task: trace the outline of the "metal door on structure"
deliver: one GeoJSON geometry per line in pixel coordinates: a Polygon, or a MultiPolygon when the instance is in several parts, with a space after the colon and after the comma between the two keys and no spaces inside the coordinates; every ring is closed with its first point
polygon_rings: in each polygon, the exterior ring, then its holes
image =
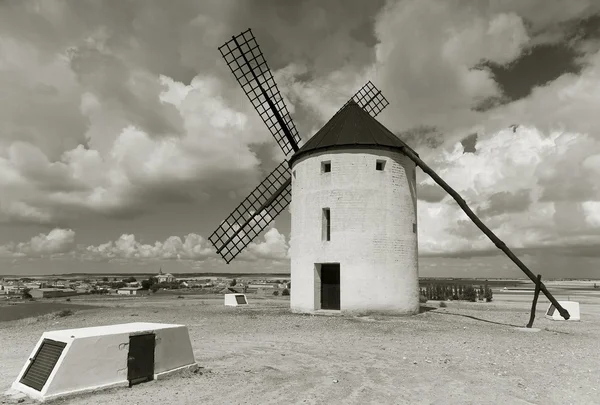
{"type": "Polygon", "coordinates": [[[127,360],[129,386],[142,382],[153,380],[154,376],[155,346],[155,334],[144,334],[142,335],[134,335],[129,337],[129,345],[128,362],[127,360]]]}
{"type": "Polygon", "coordinates": [[[321,309],[336,310],[340,310],[340,263],[334,264],[322,264],[321,267],[321,309]]]}

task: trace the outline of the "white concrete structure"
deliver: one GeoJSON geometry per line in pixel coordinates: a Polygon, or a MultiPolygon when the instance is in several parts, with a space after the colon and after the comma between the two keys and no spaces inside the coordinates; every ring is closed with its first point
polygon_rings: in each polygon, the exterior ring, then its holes
{"type": "MultiPolygon", "coordinates": [[[[569,321],[580,321],[580,307],[579,302],[571,301],[557,301],[561,306],[568,311],[570,316],[569,321]]],[[[556,309],[553,304],[550,304],[546,313],[546,318],[554,320],[559,320],[563,321],[565,320],[556,309]]]]}
{"type": "Polygon", "coordinates": [[[355,104],[344,108],[290,159],[292,174],[291,231],[291,308],[293,312],[314,312],[324,308],[357,313],[374,311],[407,314],[418,313],[419,307],[418,259],[415,164],[401,152],[402,142],[355,104]]]}
{"type": "Polygon", "coordinates": [[[147,290],[145,290],[141,287],[123,287],[118,289],[117,290],[117,294],[122,295],[141,295],[147,293],[147,290]]]}
{"type": "Polygon", "coordinates": [[[105,388],[117,386],[127,386],[140,380],[157,379],[170,373],[196,365],[186,325],[177,325],[153,323],[129,323],[115,325],[45,332],[35,347],[12,386],[14,390],[22,392],[35,399],[43,401],[53,398],[105,388]]]}
{"type": "Polygon", "coordinates": [[[245,294],[224,294],[224,305],[227,306],[247,306],[248,302],[245,294]]]}

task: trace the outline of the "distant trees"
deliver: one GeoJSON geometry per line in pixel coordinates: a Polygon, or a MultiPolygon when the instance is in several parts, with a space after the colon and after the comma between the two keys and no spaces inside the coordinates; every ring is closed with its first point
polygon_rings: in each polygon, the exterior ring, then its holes
{"type": "Polygon", "coordinates": [[[29,288],[24,288],[22,291],[22,298],[25,299],[31,299],[32,297],[32,295],[30,293],[31,289],[29,288]]]}
{"type": "Polygon", "coordinates": [[[155,277],[151,277],[141,281],[141,285],[143,289],[152,291],[153,292],[157,292],[160,288],[167,289],[179,289],[179,283],[175,281],[176,282],[166,282],[158,283],[158,279],[155,277]]]}
{"type": "Polygon", "coordinates": [[[483,297],[485,298],[486,302],[491,302],[493,298],[493,294],[491,288],[489,288],[487,280],[486,279],[484,286],[484,293],[483,297]]]}
{"type": "Polygon", "coordinates": [[[123,282],[128,283],[132,283],[137,281],[135,277],[129,277],[124,279],[123,278],[123,282]]]}
{"type": "Polygon", "coordinates": [[[472,285],[466,286],[463,292],[463,299],[468,301],[475,302],[477,301],[477,293],[475,289],[472,285]]]}
{"type": "Polygon", "coordinates": [[[117,289],[122,288],[126,286],[126,283],[121,281],[114,281],[110,283],[110,287],[113,289],[117,289]]]}
{"type": "Polygon", "coordinates": [[[425,302],[428,300],[438,300],[442,301],[449,300],[464,300],[474,302],[485,299],[488,303],[492,301],[492,291],[489,287],[486,280],[484,284],[479,286],[476,288],[472,285],[466,285],[442,283],[429,283],[420,289],[421,303],[425,302]]]}
{"type": "Polygon", "coordinates": [[[109,280],[109,278],[107,277],[103,277],[102,280],[104,282],[108,282],[109,280]]]}

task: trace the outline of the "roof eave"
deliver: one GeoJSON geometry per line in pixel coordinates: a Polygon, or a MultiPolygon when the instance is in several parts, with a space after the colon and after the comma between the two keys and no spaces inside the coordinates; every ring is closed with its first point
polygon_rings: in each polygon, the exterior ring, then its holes
{"type": "Polygon", "coordinates": [[[299,151],[295,154],[288,160],[290,169],[296,161],[305,156],[313,154],[317,154],[326,151],[336,150],[353,149],[370,149],[391,150],[391,151],[403,153],[403,149],[407,148],[411,150],[416,156],[419,156],[418,153],[413,150],[407,145],[401,145],[395,146],[375,144],[365,144],[355,143],[357,144],[342,145],[338,145],[326,146],[308,150],[304,151],[299,151]]]}

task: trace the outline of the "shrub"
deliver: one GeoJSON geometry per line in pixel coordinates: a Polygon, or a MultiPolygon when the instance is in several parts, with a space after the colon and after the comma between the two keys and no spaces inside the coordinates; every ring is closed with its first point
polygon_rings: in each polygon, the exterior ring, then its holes
{"type": "Polygon", "coordinates": [[[275,290],[277,291],[273,291],[273,295],[276,296],[277,296],[279,295],[279,291],[275,290]]]}
{"type": "Polygon", "coordinates": [[[484,286],[484,297],[487,303],[492,301],[493,294],[491,288],[489,288],[487,280],[486,279],[484,286]]]}
{"type": "Polygon", "coordinates": [[[289,296],[290,294],[289,290],[286,288],[285,290],[284,288],[281,294],[283,296],[289,296]]]}
{"type": "Polygon", "coordinates": [[[31,299],[32,297],[32,295],[30,293],[30,289],[28,288],[24,288],[22,292],[22,298],[25,299],[31,299]]]}
{"type": "Polygon", "coordinates": [[[73,315],[75,313],[71,310],[69,309],[65,309],[56,313],[56,316],[59,317],[65,317],[73,315]]]}
{"type": "Polygon", "coordinates": [[[487,288],[484,295],[486,302],[491,302],[493,299],[493,294],[491,288],[487,288]]]}
{"type": "Polygon", "coordinates": [[[428,300],[426,296],[424,295],[420,295],[419,300],[420,303],[426,303],[428,300]]]}
{"type": "Polygon", "coordinates": [[[72,300],[69,298],[67,298],[66,301],[69,302],[72,300]]]}
{"type": "Polygon", "coordinates": [[[159,290],[159,286],[156,284],[154,284],[150,286],[150,290],[154,293],[155,293],[159,290]]]}
{"type": "Polygon", "coordinates": [[[447,306],[446,302],[442,301],[441,301],[439,305],[439,307],[443,308],[447,307],[447,306]]]}
{"type": "Polygon", "coordinates": [[[184,296],[180,295],[176,297],[179,299],[184,299],[184,296]]]}
{"type": "Polygon", "coordinates": [[[477,302],[477,293],[474,287],[470,285],[466,286],[463,290],[463,299],[473,302],[477,302]]]}

